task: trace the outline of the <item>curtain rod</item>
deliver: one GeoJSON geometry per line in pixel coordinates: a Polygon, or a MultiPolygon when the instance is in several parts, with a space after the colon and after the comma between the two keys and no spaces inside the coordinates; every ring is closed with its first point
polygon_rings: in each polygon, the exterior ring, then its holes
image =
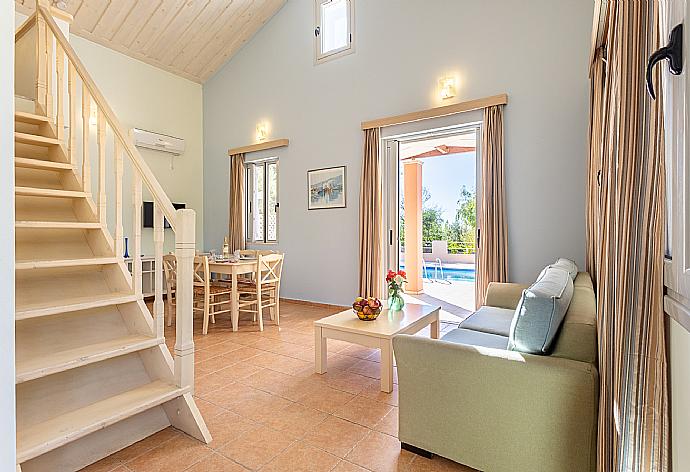
{"type": "Polygon", "coordinates": [[[278,139],[245,146],[234,148],[228,150],[228,155],[231,156],[236,154],[247,153],[271,149],[280,147],[289,146],[289,139],[278,139]]]}
{"type": "Polygon", "coordinates": [[[362,122],[361,125],[362,130],[402,124],[426,119],[446,116],[450,115],[490,107],[488,106],[504,105],[508,103],[508,95],[504,93],[498,95],[471,100],[454,104],[393,116],[362,122]]]}

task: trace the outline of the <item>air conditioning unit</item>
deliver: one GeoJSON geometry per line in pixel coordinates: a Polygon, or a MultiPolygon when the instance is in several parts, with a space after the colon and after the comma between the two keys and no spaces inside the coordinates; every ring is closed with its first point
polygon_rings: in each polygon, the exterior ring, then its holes
{"type": "Polygon", "coordinates": [[[143,148],[155,150],[178,155],[184,153],[185,147],[185,141],[184,139],[157,133],[135,128],[132,128],[132,135],[135,146],[143,148]]]}

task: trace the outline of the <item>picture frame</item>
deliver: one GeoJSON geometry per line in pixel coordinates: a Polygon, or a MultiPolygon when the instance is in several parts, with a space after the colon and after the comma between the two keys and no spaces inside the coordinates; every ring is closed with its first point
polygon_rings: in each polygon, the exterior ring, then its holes
{"type": "Polygon", "coordinates": [[[307,170],[307,186],[308,210],[315,210],[341,208],[346,208],[346,188],[347,181],[346,170],[346,166],[331,167],[307,170]]]}

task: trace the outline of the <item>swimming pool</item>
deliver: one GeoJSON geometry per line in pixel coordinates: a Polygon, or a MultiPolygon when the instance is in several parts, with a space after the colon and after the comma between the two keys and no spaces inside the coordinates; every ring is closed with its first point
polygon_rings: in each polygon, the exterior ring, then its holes
{"type": "MultiPolygon", "coordinates": [[[[443,267],[443,280],[463,282],[475,282],[475,268],[463,268],[443,267]]],[[[438,269],[435,270],[433,263],[426,263],[426,271],[424,275],[424,279],[441,279],[441,271],[438,269]]],[[[404,265],[401,265],[401,270],[404,270],[404,265]]]]}

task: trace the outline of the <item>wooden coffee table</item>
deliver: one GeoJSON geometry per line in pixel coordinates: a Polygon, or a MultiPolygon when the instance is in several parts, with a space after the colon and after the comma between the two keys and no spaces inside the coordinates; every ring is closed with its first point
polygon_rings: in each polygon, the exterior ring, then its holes
{"type": "Polygon", "coordinates": [[[381,352],[381,390],[389,394],[393,388],[393,359],[392,336],[399,334],[414,334],[429,325],[431,326],[431,338],[438,339],[440,331],[439,320],[440,306],[434,306],[415,304],[405,304],[401,311],[391,311],[384,309],[375,321],[361,321],[351,309],[326,317],[314,322],[315,330],[315,372],[321,374],[327,372],[327,339],[335,339],[353,343],[372,348],[378,348],[381,352]]]}

